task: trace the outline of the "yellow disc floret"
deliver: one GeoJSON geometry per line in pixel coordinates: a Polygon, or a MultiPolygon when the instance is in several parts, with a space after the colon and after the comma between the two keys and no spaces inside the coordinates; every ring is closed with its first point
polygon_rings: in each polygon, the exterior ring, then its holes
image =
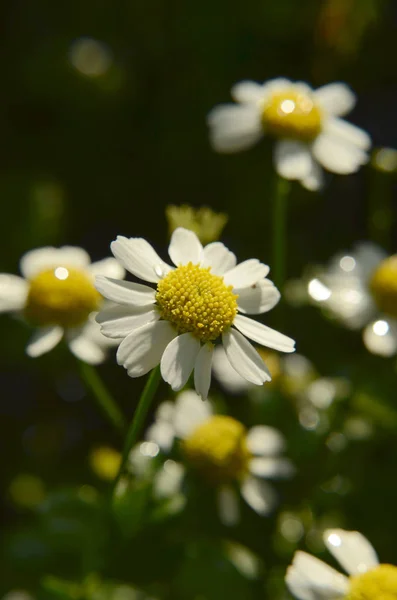
{"type": "Polygon", "coordinates": [[[241,423],[229,416],[217,415],[210,418],[194,430],[192,434],[182,442],[182,450],[189,463],[201,473],[210,483],[226,482],[238,479],[248,470],[248,463],[251,456],[246,444],[246,429],[241,423]]]}
{"type": "Polygon", "coordinates": [[[64,327],[73,327],[82,324],[92,311],[98,310],[101,299],[101,295],[96,290],[89,274],[77,269],[61,266],[40,272],[31,280],[25,311],[26,318],[33,323],[41,326],[52,325],[60,325],[64,327]]]}
{"type": "Polygon", "coordinates": [[[381,262],[377,269],[375,271],[370,281],[370,288],[379,309],[384,313],[393,317],[397,317],[397,255],[394,255],[381,262]]]}
{"type": "Polygon", "coordinates": [[[276,137],[295,139],[305,142],[309,142],[316,138],[321,131],[322,127],[322,115],[319,108],[308,94],[292,89],[281,92],[272,94],[267,102],[265,102],[262,111],[262,123],[266,132],[276,137]]]}
{"type": "Polygon", "coordinates": [[[156,299],[162,318],[174,324],[180,334],[189,332],[203,342],[214,340],[232,325],[237,312],[237,297],[232,291],[232,286],[226,286],[222,277],[210,273],[210,267],[205,268],[189,263],[187,265],[179,266],[168,274],[158,283],[156,299]]]}
{"type": "Polygon", "coordinates": [[[350,585],[349,592],[346,597],[346,600],[397,600],[397,567],[387,564],[383,564],[362,574],[350,577],[350,585]]]}

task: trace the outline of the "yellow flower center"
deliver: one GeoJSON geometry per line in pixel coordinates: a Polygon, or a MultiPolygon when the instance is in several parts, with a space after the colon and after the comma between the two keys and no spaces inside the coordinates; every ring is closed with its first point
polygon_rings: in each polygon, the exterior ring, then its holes
{"type": "Polygon", "coordinates": [[[370,289],[374,297],[376,303],[379,309],[386,314],[397,318],[397,255],[394,255],[381,262],[381,263],[374,273],[370,281],[370,289]]]}
{"type": "Polygon", "coordinates": [[[251,456],[246,443],[246,429],[241,423],[228,416],[216,415],[197,427],[190,436],[182,442],[182,449],[188,461],[195,468],[211,483],[227,482],[237,479],[247,471],[249,460],[251,456]]]}
{"type": "Polygon", "coordinates": [[[272,94],[268,101],[264,104],[262,112],[262,123],[266,132],[276,137],[286,138],[290,138],[306,142],[309,142],[316,138],[321,131],[322,127],[322,113],[311,97],[307,94],[291,89],[286,91],[272,94]]]}
{"type": "Polygon", "coordinates": [[[26,318],[33,323],[40,326],[51,325],[60,325],[64,327],[73,327],[82,324],[92,311],[98,310],[102,296],[97,292],[89,275],[83,271],[67,267],[59,266],[41,272],[31,280],[25,311],[26,318]]]}
{"type": "Polygon", "coordinates": [[[383,564],[363,574],[350,577],[350,587],[349,592],[346,597],[346,600],[397,600],[397,567],[387,564],[383,564]]]}
{"type": "Polygon", "coordinates": [[[232,286],[226,286],[222,277],[210,273],[210,267],[205,268],[189,263],[185,266],[180,266],[166,275],[157,285],[156,301],[162,318],[174,324],[179,333],[189,332],[203,342],[214,340],[232,325],[237,312],[237,297],[232,291],[232,286]]]}

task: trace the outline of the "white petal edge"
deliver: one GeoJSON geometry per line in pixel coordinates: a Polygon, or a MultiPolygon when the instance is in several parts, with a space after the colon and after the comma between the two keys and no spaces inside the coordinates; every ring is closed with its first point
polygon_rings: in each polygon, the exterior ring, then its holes
{"type": "Polygon", "coordinates": [[[8,312],[19,311],[25,306],[29,287],[27,282],[23,278],[10,274],[2,273],[0,276],[0,312],[8,312]]]}
{"type": "Polygon", "coordinates": [[[97,275],[95,282],[96,289],[106,298],[116,303],[143,307],[153,305],[156,300],[156,294],[155,290],[145,285],[128,281],[119,280],[97,275]]]}
{"type": "Polygon", "coordinates": [[[224,244],[220,242],[214,242],[207,245],[203,250],[203,254],[201,264],[202,267],[211,267],[211,273],[218,275],[222,275],[227,271],[235,267],[237,261],[235,255],[224,246],[224,244]]]}
{"type": "Polygon", "coordinates": [[[215,151],[223,153],[232,153],[247,149],[253,146],[260,140],[263,135],[260,117],[260,109],[251,105],[237,105],[229,104],[215,107],[208,116],[207,121],[210,128],[210,142],[215,151]]]}
{"type": "Polygon", "coordinates": [[[276,306],[281,297],[281,294],[271,281],[267,279],[263,279],[249,287],[241,289],[233,289],[234,293],[238,295],[237,302],[239,311],[248,314],[259,314],[267,312],[276,306]]]}
{"type": "Polygon", "coordinates": [[[264,346],[284,352],[295,352],[295,341],[292,339],[250,318],[240,315],[236,315],[233,325],[243,334],[254,341],[264,346]]]}
{"type": "Polygon", "coordinates": [[[312,165],[310,171],[307,176],[302,179],[301,183],[304,188],[310,191],[315,192],[321,190],[324,186],[324,174],[323,170],[319,164],[312,158],[312,165]]]}
{"type": "Polygon", "coordinates": [[[295,470],[292,464],[289,460],[284,458],[262,457],[256,457],[250,460],[249,470],[252,475],[265,478],[289,478],[294,474],[295,470]]]}
{"type": "Polygon", "coordinates": [[[226,285],[231,285],[235,288],[243,288],[248,287],[256,283],[265,277],[266,277],[270,270],[269,266],[262,263],[256,259],[249,259],[242,262],[232,269],[228,270],[224,275],[224,281],[226,285]]]}
{"type": "Polygon", "coordinates": [[[211,371],[214,345],[207,343],[202,346],[196,358],[194,369],[194,383],[196,391],[204,401],[207,399],[211,381],[211,371]]]}
{"type": "Polygon", "coordinates": [[[83,328],[80,333],[76,335],[68,337],[68,346],[71,352],[79,359],[87,364],[96,365],[100,364],[106,360],[106,354],[105,347],[97,343],[87,335],[85,333],[83,328]]]}
{"type": "Polygon", "coordinates": [[[175,404],[175,411],[173,421],[173,423],[177,437],[184,439],[188,436],[201,424],[212,416],[212,409],[209,402],[203,402],[194,390],[186,390],[178,394],[175,404]]]}
{"type": "Polygon", "coordinates": [[[234,526],[239,522],[240,518],[239,501],[236,492],[231,486],[223,485],[217,491],[217,501],[219,518],[223,525],[228,526],[234,526]]]}
{"type": "Polygon", "coordinates": [[[155,498],[170,498],[181,492],[185,471],[184,467],[180,464],[172,460],[167,460],[161,469],[156,474],[153,481],[153,493],[155,498]]]}
{"type": "Polygon", "coordinates": [[[318,600],[318,596],[314,594],[313,590],[311,589],[306,580],[299,572],[295,567],[291,566],[287,569],[285,578],[286,584],[288,588],[292,595],[300,600],[318,600]]]}
{"type": "Polygon", "coordinates": [[[356,96],[352,90],[345,84],[340,82],[336,82],[321,87],[314,91],[313,94],[315,99],[319,104],[321,108],[331,115],[338,116],[344,116],[353,109],[356,103],[356,96]]]}
{"type": "Polygon", "coordinates": [[[248,104],[252,104],[256,105],[261,102],[264,98],[265,94],[265,90],[263,85],[253,81],[247,80],[243,80],[234,85],[231,90],[231,95],[234,100],[239,103],[248,104]]]}
{"type": "Polygon", "coordinates": [[[49,326],[38,329],[33,335],[26,348],[26,353],[31,357],[37,357],[50,351],[61,341],[64,331],[62,327],[56,326],[49,326]]]}
{"type": "Polygon", "coordinates": [[[23,276],[27,279],[31,279],[44,270],[54,268],[58,266],[73,267],[83,269],[87,269],[90,264],[90,258],[87,252],[80,247],[65,246],[60,248],[50,247],[45,247],[32,250],[23,255],[20,261],[20,270],[23,276]]]}
{"type": "Polygon", "coordinates": [[[100,325],[102,334],[108,338],[117,339],[124,338],[135,330],[142,326],[159,320],[160,316],[159,312],[151,307],[143,307],[121,306],[116,305],[107,307],[100,311],[96,317],[96,321],[100,325]]]}
{"type": "Polygon", "coordinates": [[[353,575],[362,574],[368,570],[376,567],[379,563],[377,555],[373,547],[367,539],[360,533],[356,531],[347,531],[340,529],[329,529],[324,532],[323,536],[324,542],[328,549],[348,574],[353,575]]]}
{"type": "Polygon", "coordinates": [[[167,346],[163,354],[160,365],[162,378],[168,383],[174,391],[178,391],[186,384],[189,377],[193,370],[200,348],[200,344],[199,340],[193,337],[191,333],[184,333],[174,338],[167,346]]]}
{"type": "Polygon", "coordinates": [[[164,262],[158,255],[150,244],[144,238],[127,238],[119,235],[116,240],[111,243],[111,249],[113,254],[125,269],[137,277],[148,282],[156,283],[166,274],[171,270],[171,267],[164,262]]]}
{"type": "Polygon", "coordinates": [[[356,172],[364,164],[368,161],[369,157],[367,153],[355,146],[346,142],[338,137],[332,136],[324,131],[317,138],[312,145],[312,151],[315,158],[321,165],[329,171],[338,174],[350,174],[356,172]]]}
{"type": "MultiPolygon", "coordinates": [[[[313,597],[320,600],[332,598],[344,598],[349,588],[349,579],[322,561],[305,552],[299,551],[295,553],[292,565],[298,575],[302,585],[313,592],[313,597]]],[[[287,578],[287,584],[289,583],[287,578]]]]}
{"type": "Polygon", "coordinates": [[[271,376],[259,354],[243,335],[234,329],[230,329],[229,331],[223,334],[222,339],[223,345],[228,359],[232,367],[236,370],[239,375],[248,381],[256,385],[261,385],[266,381],[271,381],[271,376]]]}
{"type": "Polygon", "coordinates": [[[260,456],[275,456],[284,450],[285,446],[284,436],[276,429],[268,426],[261,425],[257,425],[248,430],[247,437],[247,446],[252,454],[260,456]]]}
{"type": "Polygon", "coordinates": [[[324,125],[324,131],[335,137],[342,138],[345,142],[357,147],[364,151],[368,151],[370,149],[372,142],[368,133],[362,129],[340,118],[329,118],[324,125]]]}
{"type": "Polygon", "coordinates": [[[274,162],[277,173],[282,177],[289,180],[302,180],[309,175],[312,165],[312,161],[309,146],[301,142],[289,140],[284,140],[276,143],[274,150],[274,162]]]}
{"type": "Polygon", "coordinates": [[[102,275],[108,277],[115,279],[123,279],[125,276],[125,270],[115,258],[109,257],[93,263],[92,263],[88,269],[92,276],[102,275]]]}
{"type": "Polygon", "coordinates": [[[160,448],[164,452],[169,453],[172,447],[175,436],[174,428],[171,424],[166,422],[157,421],[150,426],[149,426],[145,433],[145,439],[150,442],[155,442],[160,448]]]}
{"type": "Polygon", "coordinates": [[[197,236],[194,232],[179,226],[172,234],[168,252],[172,261],[176,266],[188,264],[190,262],[196,265],[200,263],[202,255],[203,248],[197,236]]]}
{"type": "Polygon", "coordinates": [[[272,486],[265,482],[249,475],[241,484],[241,493],[244,499],[251,508],[261,516],[268,515],[274,508],[277,501],[277,497],[272,486]]]}
{"type": "Polygon", "coordinates": [[[252,384],[238,374],[236,370],[231,365],[221,344],[214,348],[212,366],[213,372],[217,380],[226,391],[231,394],[238,394],[246,392],[250,388],[252,384]]]}

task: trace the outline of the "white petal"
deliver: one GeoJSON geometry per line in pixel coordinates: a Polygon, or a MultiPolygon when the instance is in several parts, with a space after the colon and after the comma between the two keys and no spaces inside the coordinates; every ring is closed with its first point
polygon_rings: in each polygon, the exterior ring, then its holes
{"type": "Polygon", "coordinates": [[[116,259],[109,257],[91,264],[88,270],[92,276],[102,275],[108,277],[116,279],[123,279],[125,276],[125,270],[119,263],[116,259]]]}
{"type": "Polygon", "coordinates": [[[222,275],[227,271],[235,267],[237,261],[235,255],[230,251],[220,242],[213,242],[204,247],[201,265],[203,267],[211,266],[211,273],[218,275],[222,275]]]}
{"type": "Polygon", "coordinates": [[[355,172],[364,164],[368,161],[368,155],[357,147],[323,131],[312,144],[312,151],[314,156],[322,166],[331,172],[339,174],[350,174],[355,172]]]}
{"type": "Polygon", "coordinates": [[[289,79],[278,77],[280,78],[275,78],[264,82],[263,87],[266,95],[275,94],[283,91],[287,89],[292,89],[297,85],[289,79]]]}
{"type": "Polygon", "coordinates": [[[178,394],[175,404],[175,411],[173,423],[175,428],[176,435],[180,438],[183,439],[190,435],[197,427],[212,416],[212,410],[209,402],[203,402],[200,397],[192,390],[187,390],[178,394]]]}
{"type": "Polygon", "coordinates": [[[266,277],[270,270],[269,266],[262,263],[256,259],[249,259],[239,264],[235,267],[227,271],[224,276],[224,281],[226,285],[231,285],[235,288],[241,288],[248,287],[256,283],[265,277],[266,277]]]}
{"type": "Polygon", "coordinates": [[[210,128],[210,140],[211,144],[216,151],[226,153],[231,153],[246,149],[252,146],[259,141],[263,134],[260,115],[260,111],[257,107],[248,105],[233,105],[231,104],[218,106],[213,109],[208,116],[208,124],[210,128]]]}
{"type": "Polygon", "coordinates": [[[311,169],[307,176],[301,180],[301,184],[307,189],[314,192],[321,190],[324,186],[324,174],[322,169],[318,163],[312,158],[312,164],[311,169]]]}
{"type": "Polygon", "coordinates": [[[295,342],[290,338],[260,323],[241,315],[236,315],[233,325],[242,333],[249,338],[264,346],[284,352],[295,352],[295,342]]]}
{"type": "Polygon", "coordinates": [[[269,478],[281,478],[290,477],[294,474],[295,470],[291,462],[287,459],[282,458],[260,457],[256,457],[250,460],[249,469],[250,473],[258,477],[269,478]]]}
{"type": "Polygon", "coordinates": [[[384,319],[378,319],[377,321],[373,321],[366,326],[362,333],[364,344],[370,353],[386,357],[393,356],[397,351],[397,327],[393,327],[391,321],[384,319]]]}
{"type": "Polygon", "coordinates": [[[319,597],[315,594],[306,580],[295,567],[291,566],[287,569],[285,580],[288,588],[292,595],[300,600],[319,600],[319,597]]]}
{"type": "Polygon", "coordinates": [[[189,333],[184,333],[174,338],[168,345],[165,350],[161,360],[161,374],[164,380],[169,383],[174,391],[178,391],[186,384],[195,364],[197,356],[200,350],[200,342],[189,333]]]}
{"type": "Polygon", "coordinates": [[[361,242],[354,247],[354,256],[360,275],[366,285],[373,274],[373,272],[379,265],[379,263],[387,257],[387,253],[382,248],[371,242],[361,242]]]}
{"type": "Polygon", "coordinates": [[[334,116],[343,116],[352,110],[356,103],[356,97],[353,91],[344,83],[332,83],[321,87],[314,91],[314,95],[315,99],[319,104],[323,110],[334,116]]]}
{"type": "Polygon", "coordinates": [[[272,309],[278,302],[281,296],[278,290],[271,281],[267,279],[263,279],[249,287],[241,289],[233,289],[234,293],[238,295],[237,303],[240,312],[250,314],[258,314],[266,312],[272,309]]]}
{"type": "Polygon", "coordinates": [[[122,236],[118,236],[116,241],[111,242],[111,248],[112,252],[116,258],[123,266],[128,271],[139,278],[149,282],[156,283],[167,273],[171,270],[171,267],[164,262],[158,255],[150,244],[145,240],[141,238],[127,238],[122,236]]]}
{"type": "Polygon", "coordinates": [[[276,504],[276,495],[273,489],[269,484],[254,477],[249,476],[242,482],[241,489],[241,494],[249,506],[256,512],[261,515],[266,515],[270,513],[276,504]]]}
{"type": "Polygon", "coordinates": [[[197,236],[194,232],[179,226],[172,234],[168,252],[172,261],[176,266],[185,265],[191,262],[196,265],[199,264],[201,259],[203,248],[197,236]]]}
{"type": "Polygon", "coordinates": [[[240,394],[247,391],[252,386],[249,382],[238,374],[236,370],[232,367],[221,344],[215,347],[212,364],[213,372],[215,376],[223,388],[230,394],[240,394]]]}
{"type": "Polygon", "coordinates": [[[52,350],[61,340],[64,332],[63,328],[58,326],[49,326],[38,329],[33,335],[26,348],[26,353],[31,357],[37,357],[52,350]]]}
{"type": "Polygon", "coordinates": [[[84,329],[83,329],[75,336],[68,335],[68,345],[71,352],[79,359],[89,364],[94,365],[102,363],[106,358],[106,353],[104,345],[98,344],[88,335],[85,334],[84,329]]]}
{"type": "MultiPolygon", "coordinates": [[[[313,597],[317,600],[328,600],[340,598],[344,598],[349,588],[349,579],[322,561],[304,552],[298,551],[295,554],[292,566],[297,573],[297,577],[301,583],[301,586],[305,586],[309,590],[313,591],[313,597]]],[[[287,584],[291,583],[287,578],[287,584]]],[[[291,590],[294,593],[293,587],[291,590]]]]}
{"type": "Polygon", "coordinates": [[[378,558],[374,549],[368,540],[360,533],[356,531],[347,531],[340,529],[329,529],[324,532],[323,539],[328,549],[349,575],[357,575],[375,567],[379,564],[378,558]]]}
{"type": "Polygon", "coordinates": [[[167,321],[158,321],[143,326],[129,334],[120,344],[117,354],[117,362],[128,370],[128,374],[132,377],[138,377],[145,374],[158,365],[166,347],[173,338],[178,334],[167,321]]]}
{"type": "Polygon", "coordinates": [[[346,142],[359,148],[365,151],[370,149],[371,145],[371,138],[364,130],[340,118],[329,118],[324,125],[324,131],[335,137],[341,138],[346,142]]]}
{"type": "Polygon", "coordinates": [[[65,246],[61,248],[49,247],[45,247],[29,251],[20,259],[20,270],[23,276],[27,279],[31,279],[40,272],[44,270],[59,266],[74,267],[84,269],[90,266],[90,258],[86,251],[81,248],[65,246]]]}
{"type": "Polygon", "coordinates": [[[262,425],[252,427],[248,432],[247,437],[247,446],[250,452],[255,455],[266,456],[273,456],[279,454],[284,449],[285,445],[284,439],[280,432],[274,428],[262,425]]]}
{"type": "Polygon", "coordinates": [[[221,522],[226,526],[234,526],[239,522],[240,518],[239,504],[237,495],[235,491],[231,486],[223,485],[217,490],[217,497],[218,511],[221,522]]]}
{"type": "Polygon", "coordinates": [[[171,423],[163,422],[154,422],[146,431],[145,434],[145,439],[148,441],[155,442],[161,449],[163,451],[167,453],[171,450],[175,436],[174,428],[171,423]]]}
{"type": "Polygon", "coordinates": [[[184,466],[172,460],[167,460],[160,471],[158,471],[153,480],[153,493],[155,498],[169,498],[181,492],[182,485],[185,472],[184,466]]]}
{"type": "Polygon", "coordinates": [[[102,335],[115,339],[124,338],[134,330],[146,324],[159,320],[160,316],[159,312],[151,307],[145,307],[121,306],[110,306],[100,311],[96,317],[96,321],[100,324],[102,335]]]}
{"type": "Polygon", "coordinates": [[[214,348],[212,344],[204,344],[201,348],[197,356],[194,368],[194,380],[195,388],[197,392],[203,400],[207,400],[211,379],[211,371],[213,352],[214,348]]]}
{"type": "Polygon", "coordinates": [[[256,385],[261,385],[266,381],[270,381],[271,377],[261,357],[244,336],[234,329],[230,329],[229,331],[223,334],[222,339],[227,357],[234,369],[244,378],[248,381],[256,385]]]}
{"type": "Polygon", "coordinates": [[[274,151],[274,157],[275,169],[280,176],[288,180],[303,179],[308,176],[311,170],[312,163],[310,151],[308,145],[301,142],[290,140],[284,140],[276,143],[274,151]]]}
{"type": "Polygon", "coordinates": [[[0,274],[0,312],[17,311],[22,309],[25,305],[28,292],[28,283],[23,278],[10,274],[0,274]]]}
{"type": "Polygon", "coordinates": [[[154,289],[142,284],[126,281],[113,279],[102,276],[97,276],[95,282],[95,287],[102,295],[113,302],[140,307],[153,305],[155,302],[156,293],[154,289]]]}
{"type": "Polygon", "coordinates": [[[263,84],[258,84],[257,82],[245,80],[234,85],[231,90],[231,95],[233,99],[237,102],[245,104],[256,104],[260,103],[263,99],[265,94],[263,84]]]}

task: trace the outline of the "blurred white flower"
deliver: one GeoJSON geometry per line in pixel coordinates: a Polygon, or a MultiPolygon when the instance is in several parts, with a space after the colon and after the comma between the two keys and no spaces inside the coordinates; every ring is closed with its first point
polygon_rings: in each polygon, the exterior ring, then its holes
{"type": "Polygon", "coordinates": [[[169,255],[175,267],[170,266],[161,260],[151,245],[144,239],[119,237],[111,245],[112,253],[126,269],[138,278],[156,284],[156,288],[106,277],[96,277],[96,288],[107,298],[117,304],[100,312],[97,318],[103,334],[112,338],[123,338],[117,353],[118,363],[124,366],[132,378],[144,375],[160,363],[162,377],[176,392],[185,386],[193,370],[196,391],[205,399],[210,387],[212,358],[215,340],[221,340],[229,361],[238,373],[253,384],[259,385],[272,379],[261,358],[246,337],[266,346],[285,352],[294,352],[294,340],[264,325],[237,313],[260,314],[270,310],[279,302],[280,294],[272,282],[266,278],[270,268],[253,258],[237,265],[236,256],[218,241],[203,247],[195,233],[183,228],[177,228],[172,235],[169,247],[169,255]]]}
{"type": "Polygon", "coordinates": [[[397,597],[397,567],[389,564],[379,564],[378,558],[374,549],[367,539],[359,532],[339,529],[330,529],[325,531],[323,536],[324,542],[328,549],[349,575],[349,577],[340,573],[322,561],[300,550],[295,554],[292,565],[287,569],[286,582],[289,589],[294,596],[301,600],[323,600],[327,599],[372,600],[391,599],[397,597]]]}
{"type": "Polygon", "coordinates": [[[332,83],[313,91],[306,83],[279,78],[261,84],[251,81],[243,81],[232,87],[231,94],[237,104],[228,104],[215,107],[208,116],[211,144],[217,152],[232,153],[251,147],[265,135],[276,138],[274,153],[275,168],[279,175],[287,179],[298,180],[309,190],[317,190],[323,185],[323,175],[321,166],[331,172],[339,174],[349,174],[355,172],[369,160],[368,152],[372,141],[366,132],[340,118],[352,110],[357,98],[347,85],[340,83],[332,83]]]}
{"type": "Polygon", "coordinates": [[[72,353],[82,361],[92,364],[98,364],[106,358],[106,348],[113,344],[103,336],[94,318],[103,301],[102,296],[95,290],[94,281],[96,275],[103,274],[115,277],[124,277],[124,269],[111,257],[92,264],[89,256],[82,248],[65,246],[61,248],[45,247],[27,252],[20,260],[20,269],[23,277],[7,274],[0,274],[0,312],[8,312],[20,315],[31,324],[38,327],[26,349],[27,354],[32,357],[37,357],[53,349],[64,337],[72,353]]]}
{"type": "Polygon", "coordinates": [[[317,278],[311,279],[308,284],[308,293],[311,300],[316,304],[322,306],[346,326],[353,329],[363,329],[363,338],[365,346],[370,352],[383,356],[393,356],[397,351],[397,256],[389,256],[380,248],[374,244],[368,242],[357,245],[351,254],[339,254],[335,256],[325,270],[318,273],[317,278]]]}
{"type": "MultiPolygon", "coordinates": [[[[248,430],[240,422],[229,416],[214,414],[210,404],[202,401],[195,392],[188,390],[180,393],[177,397],[175,403],[167,402],[159,406],[154,423],[146,432],[146,439],[158,444],[165,453],[170,452],[175,439],[179,441],[179,446],[185,466],[195,472],[209,485],[215,487],[216,491],[220,518],[225,525],[232,525],[239,521],[239,509],[237,489],[251,508],[261,515],[269,515],[276,503],[276,496],[274,490],[264,479],[290,477],[294,470],[290,461],[280,456],[284,448],[284,439],[276,429],[261,425],[255,426],[248,430]]],[[[170,463],[162,474],[161,488],[168,494],[179,492],[183,479],[184,469],[181,464],[166,460],[165,467],[170,463]]]]}

